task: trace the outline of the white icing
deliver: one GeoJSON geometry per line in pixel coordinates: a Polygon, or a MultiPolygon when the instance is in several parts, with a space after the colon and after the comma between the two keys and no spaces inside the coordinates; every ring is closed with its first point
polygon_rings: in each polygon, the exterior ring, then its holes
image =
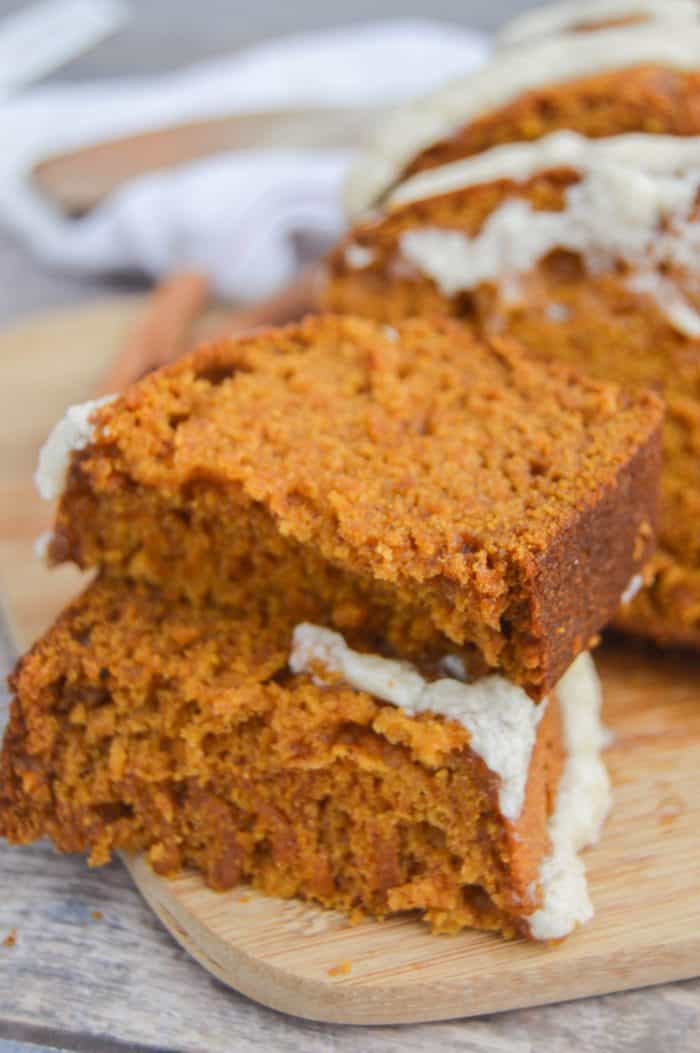
{"type": "Polygon", "coordinates": [[[509,103],[523,93],[547,84],[563,83],[599,73],[647,64],[682,70],[698,69],[700,52],[700,28],[689,24],[682,32],[660,31],[658,26],[641,25],[586,34],[571,33],[544,39],[527,48],[503,51],[478,70],[395,112],[379,130],[368,149],[351,170],[345,193],[346,208],[350,215],[361,213],[378,201],[412,159],[423,149],[480,116],[509,103]]]}
{"type": "Polygon", "coordinates": [[[564,208],[558,211],[536,210],[525,199],[509,198],[489,215],[480,232],[473,239],[459,230],[429,227],[408,229],[400,238],[401,257],[433,280],[447,297],[485,282],[498,282],[506,299],[518,297],[518,280],[554,249],[563,248],[580,254],[590,273],[601,273],[623,262],[633,270],[627,281],[632,290],[652,296],[673,327],[692,337],[700,336],[700,316],[671,276],[661,276],[669,266],[680,269],[689,278],[700,269],[700,222],[689,220],[700,188],[700,138],[680,139],[662,136],[630,135],[592,142],[566,131],[534,143],[498,148],[472,161],[460,162],[428,174],[399,191],[392,200],[404,203],[412,192],[423,196],[499,178],[525,179],[535,172],[563,164],[578,170],[581,179],[566,190],[564,208]]]}
{"type": "Polygon", "coordinates": [[[700,169],[700,136],[687,137],[633,133],[592,140],[572,131],[560,131],[534,141],[515,143],[494,147],[480,154],[425,171],[404,181],[387,198],[388,208],[401,207],[412,202],[429,199],[452,192],[501,180],[523,183],[538,173],[551,169],[566,167],[582,171],[593,171],[602,166],[641,171],[649,176],[681,174],[691,169],[700,169]]]}
{"type": "Polygon", "coordinates": [[[366,247],[355,243],[351,243],[346,247],[344,255],[346,264],[353,269],[363,269],[371,265],[374,260],[375,256],[374,252],[366,247]]]}
{"type": "Polygon", "coordinates": [[[35,558],[42,563],[47,563],[48,552],[53,535],[51,531],[44,531],[36,538],[33,546],[35,558]]]}
{"type": "Polygon", "coordinates": [[[676,284],[672,279],[654,271],[643,271],[628,278],[626,283],[631,290],[651,297],[661,311],[676,330],[694,338],[700,337],[700,315],[684,297],[676,284]]]}
{"type": "Polygon", "coordinates": [[[116,395],[110,395],[70,407],[64,416],[54,427],[39,454],[38,464],[35,474],[35,484],[40,495],[45,500],[53,500],[62,494],[72,453],[87,446],[93,437],[93,428],[91,418],[95,410],[113,400],[116,395]]]}
{"type": "Polygon", "coordinates": [[[528,10],[508,22],[497,38],[500,46],[517,46],[561,33],[581,29],[591,24],[630,17],[639,17],[654,22],[666,23],[677,26],[698,21],[699,12],[697,0],[583,0],[566,0],[560,2],[528,10]]]}
{"type": "MultiPolygon", "coordinates": [[[[535,704],[521,688],[500,676],[492,675],[470,683],[448,678],[427,682],[410,663],[359,653],[350,649],[341,635],[327,629],[305,623],[295,627],[289,665],[293,673],[313,672],[316,666],[338,675],[349,685],[395,705],[411,716],[427,712],[440,714],[459,723],[470,733],[470,747],[499,778],[499,806],[503,815],[512,821],[517,819],[522,809],[537,728],[546,708],[546,701],[535,704]]],[[[316,675],[317,682],[324,682],[316,675]]]]}
{"type": "Polygon", "coordinates": [[[466,668],[463,658],[458,655],[447,655],[441,659],[439,664],[441,672],[448,677],[464,682],[468,679],[466,668]]]}
{"type": "Polygon", "coordinates": [[[602,726],[602,747],[603,751],[610,750],[617,740],[617,734],[611,729],[606,726],[602,726]]]}
{"type": "Polygon", "coordinates": [[[594,913],[588,892],[584,864],[577,854],[585,847],[597,841],[611,805],[610,781],[600,754],[607,738],[600,719],[601,697],[600,686],[591,655],[585,653],[578,657],[558,684],[556,690],[561,708],[563,735],[567,758],[559,786],[555,808],[548,825],[551,847],[550,853],[541,864],[539,878],[542,906],[529,917],[530,934],[539,941],[563,938],[577,925],[588,922],[594,913]]]}
{"type": "Polygon", "coordinates": [[[641,574],[635,574],[631,579],[621,596],[621,605],[625,605],[629,604],[643,587],[645,583],[641,574]]]}

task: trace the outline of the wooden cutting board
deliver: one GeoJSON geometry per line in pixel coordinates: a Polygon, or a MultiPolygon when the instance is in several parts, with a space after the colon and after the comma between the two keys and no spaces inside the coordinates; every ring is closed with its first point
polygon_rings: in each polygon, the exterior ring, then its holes
{"type": "MultiPolygon", "coordinates": [[[[349,926],[344,917],[293,901],[277,901],[243,888],[225,894],[213,893],[191,872],[170,883],[152,874],[138,857],[126,861],[138,887],[175,938],[218,978],[264,1004],[305,1018],[358,1024],[407,1022],[467,1016],[621,990],[700,975],[700,659],[685,655],[659,655],[649,648],[618,642],[607,644],[597,655],[606,695],[606,718],[614,737],[607,756],[615,788],[615,807],[600,844],[585,855],[597,918],[558,947],[548,948],[477,933],[435,938],[411,918],[349,926]]],[[[44,629],[64,601],[79,587],[81,576],[69,568],[47,571],[32,557],[33,538],[49,525],[49,512],[34,495],[31,478],[38,448],[50,426],[69,403],[87,398],[138,309],[138,302],[123,300],[39,318],[0,337],[0,586],[19,646],[25,646],[44,629]]]]}

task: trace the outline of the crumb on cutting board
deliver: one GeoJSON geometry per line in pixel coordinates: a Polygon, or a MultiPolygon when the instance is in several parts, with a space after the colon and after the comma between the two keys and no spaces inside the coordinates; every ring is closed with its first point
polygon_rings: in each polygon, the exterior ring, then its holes
{"type": "Polygon", "coordinates": [[[3,946],[7,948],[12,948],[16,945],[17,941],[17,929],[13,926],[3,941],[3,946]]]}
{"type": "Polygon", "coordinates": [[[351,972],[352,966],[350,960],[344,960],[339,965],[331,967],[327,971],[329,976],[335,977],[342,975],[347,975],[351,972]]]}

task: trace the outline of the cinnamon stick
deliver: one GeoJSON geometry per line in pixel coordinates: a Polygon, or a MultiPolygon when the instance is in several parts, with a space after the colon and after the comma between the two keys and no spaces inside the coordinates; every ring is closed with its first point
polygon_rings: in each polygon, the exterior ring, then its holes
{"type": "Polygon", "coordinates": [[[281,325],[296,321],[318,309],[318,287],[320,279],[320,271],[318,267],[312,267],[302,273],[291,285],[268,298],[253,305],[225,313],[222,318],[220,315],[206,333],[208,340],[245,333],[260,327],[281,325]]]}
{"type": "Polygon", "coordinates": [[[151,295],[143,315],[97,391],[98,395],[120,391],[150,371],[173,361],[192,347],[194,332],[197,339],[218,339],[247,332],[264,326],[285,324],[299,319],[317,308],[319,268],[311,268],[300,276],[292,285],[255,305],[231,311],[219,312],[203,325],[201,317],[207,304],[208,286],[205,276],[194,272],[177,274],[162,282],[151,295]]]}
{"type": "Polygon", "coordinates": [[[269,298],[243,311],[232,313],[230,320],[231,326],[249,328],[262,325],[279,325],[297,321],[306,314],[317,310],[319,275],[319,268],[313,267],[302,273],[298,279],[288,287],[269,298]]]}
{"type": "Polygon", "coordinates": [[[174,360],[187,349],[190,330],[208,302],[209,288],[207,278],[199,272],[183,272],[174,275],[159,284],[149,298],[144,312],[132,331],[126,344],[117,357],[98,389],[98,395],[122,391],[129,385],[147,373],[174,360]]]}

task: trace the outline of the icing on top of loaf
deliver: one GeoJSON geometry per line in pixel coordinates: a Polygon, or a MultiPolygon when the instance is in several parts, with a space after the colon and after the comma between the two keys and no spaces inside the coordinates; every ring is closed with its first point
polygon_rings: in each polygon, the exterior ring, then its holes
{"type": "Polygon", "coordinates": [[[604,166],[614,166],[631,170],[639,170],[651,176],[686,175],[690,170],[700,169],[700,137],[630,133],[598,139],[590,139],[572,131],[559,131],[532,142],[518,142],[494,147],[477,155],[427,170],[410,177],[397,186],[387,198],[387,207],[393,208],[459,190],[499,180],[523,182],[540,172],[563,167],[586,172],[604,166]]]}
{"type": "Polygon", "coordinates": [[[680,70],[698,69],[700,50],[700,26],[684,26],[683,32],[661,31],[658,25],[643,25],[607,30],[589,34],[567,33],[542,40],[525,49],[505,50],[468,76],[452,81],[434,93],[398,110],[379,129],[368,149],[352,169],[346,185],[345,202],[350,216],[371,208],[396,181],[405,167],[419,152],[471,121],[512,101],[525,92],[551,84],[564,83],[595,74],[649,64],[680,70]]]}
{"type": "Polygon", "coordinates": [[[561,132],[534,142],[498,147],[479,156],[431,170],[410,179],[391,196],[392,208],[497,180],[525,181],[534,175],[563,167],[575,169],[581,177],[565,190],[563,209],[539,210],[521,197],[506,197],[489,215],[475,237],[458,230],[424,224],[404,231],[400,239],[401,258],[434,281],[446,297],[494,281],[510,301],[520,298],[519,281],[553,250],[563,249],[580,254],[592,275],[613,269],[619,261],[628,266],[627,284],[635,292],[651,296],[672,326],[690,337],[700,337],[700,315],[684,293],[683,285],[700,267],[700,222],[692,218],[700,188],[700,137],[687,138],[633,134],[591,141],[572,132],[561,132]]]}
{"type": "Polygon", "coordinates": [[[497,38],[500,46],[520,46],[541,38],[567,32],[585,30],[592,26],[604,30],[606,22],[613,23],[627,19],[651,22],[659,22],[674,26],[698,21],[700,14],[696,0],[586,0],[585,4],[579,0],[563,0],[563,2],[546,5],[525,11],[508,22],[497,38]]]}

